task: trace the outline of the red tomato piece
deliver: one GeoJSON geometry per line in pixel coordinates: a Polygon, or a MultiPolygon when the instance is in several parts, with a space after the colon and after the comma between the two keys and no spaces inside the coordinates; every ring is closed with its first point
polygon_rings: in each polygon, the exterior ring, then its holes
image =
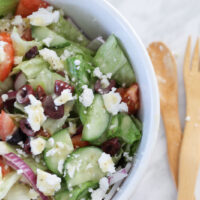
{"type": "Polygon", "coordinates": [[[49,6],[49,3],[46,2],[41,0],[20,0],[18,6],[17,5],[16,15],[21,15],[22,17],[26,17],[36,11],[40,8],[45,8],[49,6]]]}
{"type": "Polygon", "coordinates": [[[12,41],[10,37],[10,34],[2,32],[1,34],[0,32],[0,41],[5,42],[4,46],[3,44],[3,49],[5,53],[5,58],[1,61],[0,62],[0,81],[2,81],[3,82],[8,76],[13,66],[14,62],[14,50],[12,45],[12,41]]]}
{"type": "Polygon", "coordinates": [[[122,98],[122,101],[126,103],[128,107],[129,114],[135,114],[138,110],[140,106],[139,89],[138,83],[137,85],[136,83],[130,86],[131,87],[124,89],[126,88],[120,88],[116,91],[119,92],[122,98]]]}
{"type": "Polygon", "coordinates": [[[72,141],[74,148],[84,147],[89,145],[90,144],[86,141],[82,141],[81,138],[82,140],[82,134],[78,134],[80,135],[76,135],[71,138],[72,140],[72,141]]]}
{"type": "Polygon", "coordinates": [[[4,141],[5,141],[7,137],[13,134],[15,127],[16,127],[12,118],[6,113],[2,110],[0,116],[0,138],[4,141]]]}
{"type": "Polygon", "coordinates": [[[0,164],[2,175],[3,177],[12,171],[12,170],[9,166],[5,164],[2,157],[0,157],[0,164]]]}

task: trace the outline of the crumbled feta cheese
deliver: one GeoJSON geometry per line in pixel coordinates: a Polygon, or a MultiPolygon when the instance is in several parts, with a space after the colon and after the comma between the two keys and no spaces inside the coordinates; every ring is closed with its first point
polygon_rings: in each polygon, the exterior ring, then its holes
{"type": "Polygon", "coordinates": [[[105,197],[106,193],[109,188],[109,183],[107,178],[105,177],[104,177],[100,179],[99,184],[99,188],[93,191],[92,192],[91,194],[92,200],[101,200],[105,197]]]}
{"type": "Polygon", "coordinates": [[[39,137],[39,138],[34,139],[32,138],[30,142],[31,151],[33,155],[37,155],[41,154],[44,150],[46,144],[46,140],[43,140],[45,139],[39,137]]]}
{"type": "Polygon", "coordinates": [[[60,161],[59,159],[58,166],[58,170],[62,175],[63,170],[64,160],[62,158],[60,161]]]}
{"type": "Polygon", "coordinates": [[[104,76],[101,80],[101,84],[103,88],[104,88],[108,87],[110,83],[108,79],[105,77],[104,76]]]}
{"type": "Polygon", "coordinates": [[[51,196],[55,194],[59,189],[60,191],[61,185],[61,178],[60,178],[54,174],[53,175],[42,170],[38,169],[37,170],[37,186],[38,188],[43,194],[47,196],[51,196]]]}
{"type": "Polygon", "coordinates": [[[4,102],[8,100],[8,95],[7,94],[3,94],[1,97],[3,101],[4,102]]]}
{"type": "Polygon", "coordinates": [[[21,149],[17,148],[16,150],[20,157],[21,154],[23,157],[27,157],[28,155],[21,149]]]}
{"type": "Polygon", "coordinates": [[[122,100],[122,99],[119,93],[115,92],[114,93],[115,89],[111,89],[113,90],[108,93],[103,95],[103,98],[105,106],[108,112],[109,112],[114,115],[115,115],[119,112],[128,112],[128,107],[126,103],[120,101],[122,100]]]}
{"type": "Polygon", "coordinates": [[[81,63],[81,61],[79,60],[75,60],[74,63],[76,66],[80,65],[81,63]]]}
{"type": "Polygon", "coordinates": [[[69,163],[66,168],[68,173],[71,178],[73,178],[74,174],[76,170],[76,166],[71,166],[69,163]]]}
{"type": "Polygon", "coordinates": [[[48,140],[48,144],[49,143],[51,147],[53,146],[55,142],[53,138],[51,138],[48,140]]]}
{"type": "Polygon", "coordinates": [[[15,56],[14,59],[14,64],[17,65],[21,63],[23,59],[23,57],[21,56],[15,56]]]}
{"type": "Polygon", "coordinates": [[[96,67],[93,72],[93,75],[100,79],[101,79],[102,75],[103,75],[102,72],[101,72],[99,67],[96,67]]]}
{"type": "Polygon", "coordinates": [[[128,152],[124,152],[123,155],[126,159],[128,161],[132,161],[133,157],[129,156],[129,153],[128,152]]]}
{"type": "Polygon", "coordinates": [[[51,41],[52,43],[52,38],[48,37],[42,40],[47,47],[50,47],[51,41]]]}
{"type": "Polygon", "coordinates": [[[17,174],[23,174],[23,170],[22,169],[18,169],[20,170],[17,170],[17,174]]]}
{"type": "Polygon", "coordinates": [[[24,108],[26,113],[28,114],[28,118],[27,119],[33,131],[39,131],[41,126],[46,119],[46,116],[44,114],[44,109],[43,109],[41,101],[37,100],[33,95],[29,95],[30,103],[32,103],[24,108]]]}
{"type": "Polygon", "coordinates": [[[68,102],[69,101],[73,100],[74,99],[72,95],[72,93],[70,89],[66,89],[62,91],[60,96],[55,99],[54,102],[56,106],[60,106],[68,102]]]}
{"type": "Polygon", "coordinates": [[[60,58],[61,58],[62,61],[64,61],[68,58],[74,54],[70,52],[66,49],[65,51],[64,49],[64,51],[60,58]]]}
{"type": "Polygon", "coordinates": [[[64,68],[64,66],[60,59],[57,55],[55,51],[45,48],[41,50],[39,50],[39,53],[43,58],[45,60],[49,63],[54,70],[63,70],[64,68]]]}
{"type": "Polygon", "coordinates": [[[114,173],[115,171],[115,167],[111,156],[109,155],[111,154],[107,154],[103,152],[100,157],[98,161],[100,167],[103,172],[105,172],[114,173]]]}
{"type": "Polygon", "coordinates": [[[23,18],[22,19],[21,15],[16,15],[12,21],[11,24],[15,26],[19,26],[24,25],[23,18]]]}
{"type": "Polygon", "coordinates": [[[85,107],[89,107],[92,103],[94,98],[94,95],[92,89],[88,88],[86,84],[84,87],[83,85],[83,89],[84,89],[82,93],[79,98],[79,100],[85,107]]]}
{"type": "Polygon", "coordinates": [[[0,41],[0,64],[4,62],[6,58],[7,54],[5,53],[4,48],[7,43],[8,42],[0,41]]]}
{"type": "Polygon", "coordinates": [[[38,11],[34,12],[26,18],[30,19],[30,24],[36,26],[47,26],[53,23],[57,23],[59,19],[60,15],[59,11],[54,11],[53,13],[53,10],[48,8],[47,9],[43,8],[40,8],[38,11]]]}
{"type": "Polygon", "coordinates": [[[29,198],[34,200],[38,199],[39,195],[34,189],[30,189],[28,194],[29,198]]]}

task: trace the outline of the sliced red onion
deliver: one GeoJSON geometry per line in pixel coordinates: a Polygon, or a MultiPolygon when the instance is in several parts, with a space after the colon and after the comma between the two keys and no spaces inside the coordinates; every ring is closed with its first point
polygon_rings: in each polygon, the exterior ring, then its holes
{"type": "Polygon", "coordinates": [[[109,181],[109,185],[112,185],[122,180],[126,177],[127,177],[128,174],[127,173],[126,169],[124,168],[120,170],[115,173],[111,174],[108,178],[109,181]]]}
{"type": "Polygon", "coordinates": [[[12,153],[7,153],[9,154],[4,154],[3,157],[5,158],[6,162],[9,166],[16,170],[21,170],[23,171],[23,175],[28,181],[36,192],[38,192],[42,200],[48,200],[50,199],[41,192],[39,190],[37,187],[37,177],[31,168],[19,157],[16,154],[12,153]]]}
{"type": "Polygon", "coordinates": [[[105,42],[102,36],[100,36],[94,39],[89,43],[87,47],[92,50],[96,51],[101,45],[105,43],[105,42]]]}
{"type": "Polygon", "coordinates": [[[20,89],[22,86],[26,84],[27,80],[25,76],[21,71],[16,77],[15,81],[14,82],[14,88],[16,91],[20,89]]]}

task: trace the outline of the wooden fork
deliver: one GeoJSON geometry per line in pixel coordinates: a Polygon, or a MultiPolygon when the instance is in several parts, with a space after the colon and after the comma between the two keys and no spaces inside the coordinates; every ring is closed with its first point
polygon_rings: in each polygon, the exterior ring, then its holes
{"type": "Polygon", "coordinates": [[[181,148],[179,168],[179,175],[178,196],[178,200],[195,200],[195,195],[194,195],[197,176],[200,165],[200,80],[199,57],[199,39],[197,40],[192,60],[192,64],[190,66],[190,58],[191,38],[189,38],[186,50],[184,62],[184,80],[186,95],[186,104],[187,102],[186,111],[187,115],[186,116],[186,122],[182,144],[181,148]]]}

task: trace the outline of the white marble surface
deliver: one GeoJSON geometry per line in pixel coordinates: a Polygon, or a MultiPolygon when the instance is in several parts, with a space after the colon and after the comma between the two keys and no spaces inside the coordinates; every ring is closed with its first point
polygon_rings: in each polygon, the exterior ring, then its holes
{"type": "MultiPolygon", "coordinates": [[[[107,0],[111,3],[127,18],[141,38],[146,47],[153,41],[157,41],[161,40],[167,44],[169,48],[173,51],[176,58],[178,67],[179,95],[179,105],[182,128],[184,127],[185,109],[185,100],[182,73],[183,57],[188,36],[191,35],[194,43],[200,31],[200,0],[107,0]]],[[[176,200],[176,190],[172,180],[167,161],[166,145],[165,132],[164,134],[163,124],[161,124],[156,146],[150,162],[145,174],[138,187],[136,193],[132,196],[131,200],[176,200]]]]}

